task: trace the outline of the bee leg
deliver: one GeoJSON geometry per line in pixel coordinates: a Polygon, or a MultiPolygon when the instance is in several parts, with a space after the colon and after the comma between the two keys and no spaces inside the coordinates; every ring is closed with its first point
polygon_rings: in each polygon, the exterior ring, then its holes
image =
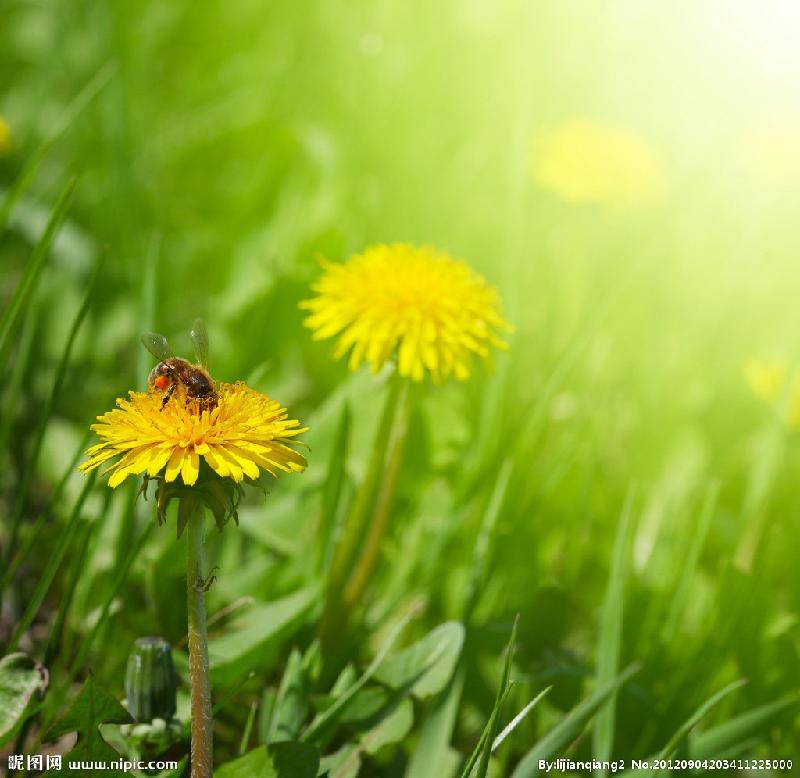
{"type": "Polygon", "coordinates": [[[162,411],[171,397],[175,390],[177,385],[176,383],[172,383],[166,392],[162,400],[161,406],[159,410],[162,411]]]}

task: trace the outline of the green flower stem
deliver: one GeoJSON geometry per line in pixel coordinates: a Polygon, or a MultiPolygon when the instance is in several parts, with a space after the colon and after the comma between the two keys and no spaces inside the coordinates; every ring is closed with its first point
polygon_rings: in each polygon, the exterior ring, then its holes
{"type": "Polygon", "coordinates": [[[347,584],[344,594],[345,606],[350,610],[360,601],[371,578],[378,560],[383,539],[389,525],[398,480],[404,458],[409,426],[411,409],[410,390],[406,381],[399,402],[400,409],[394,431],[392,447],[369,524],[360,557],[347,584]]]}
{"type": "Polygon", "coordinates": [[[213,722],[209,672],[208,643],[206,619],[203,542],[204,530],[204,510],[199,506],[192,511],[187,526],[187,587],[189,666],[191,689],[191,778],[211,778],[213,769],[213,722]]]}
{"type": "Polygon", "coordinates": [[[350,576],[357,552],[365,533],[367,522],[371,514],[380,479],[384,469],[386,452],[397,413],[401,391],[408,383],[395,374],[390,379],[380,421],[376,433],[365,476],[344,525],[344,532],[334,552],[328,580],[326,602],[320,630],[323,642],[327,642],[332,635],[341,632],[342,598],[344,588],[350,576]]]}

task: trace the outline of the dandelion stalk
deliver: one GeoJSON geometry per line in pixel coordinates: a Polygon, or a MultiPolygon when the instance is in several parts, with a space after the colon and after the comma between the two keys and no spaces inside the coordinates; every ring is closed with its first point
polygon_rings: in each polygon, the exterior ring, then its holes
{"type": "MultiPolygon", "coordinates": [[[[191,688],[191,775],[195,778],[211,778],[213,770],[213,713],[211,702],[205,593],[214,579],[206,569],[203,551],[205,510],[210,511],[220,532],[232,518],[238,525],[237,507],[244,483],[255,483],[263,470],[272,475],[303,472],[306,459],[292,447],[296,437],[306,431],[278,402],[240,383],[213,382],[213,392],[200,398],[189,393],[190,382],[170,370],[150,373],[168,379],[165,384],[148,378],[148,392],[129,392],[129,399],[117,398],[117,407],[99,417],[91,428],[101,440],[87,451],[87,459],[78,468],[88,474],[104,464],[109,486],[115,488],[132,476],[144,475],[143,491],[146,496],[149,480],[156,480],[156,515],[159,526],[167,521],[169,504],[177,500],[176,537],[187,535],[187,594],[189,669],[191,688]]],[[[207,344],[202,321],[197,319],[191,332],[199,363],[206,364],[207,344]]],[[[164,337],[149,333],[143,343],[158,343],[165,353],[171,353],[164,337]]],[[[169,356],[170,363],[186,362],[169,356]]],[[[203,371],[207,383],[214,381],[203,371]]]]}
{"type": "Polygon", "coordinates": [[[380,421],[375,436],[365,476],[359,488],[345,525],[344,534],[335,551],[331,565],[325,611],[323,615],[320,631],[323,642],[327,642],[331,631],[337,623],[342,614],[342,594],[355,558],[359,546],[364,536],[385,462],[385,454],[388,446],[398,409],[401,389],[406,383],[395,374],[390,379],[380,421]]]}
{"type": "Polygon", "coordinates": [[[191,775],[195,778],[211,778],[213,767],[213,718],[212,714],[205,599],[206,581],[204,577],[204,551],[203,547],[204,525],[203,509],[196,504],[189,507],[190,515],[187,524],[187,587],[189,670],[191,687],[191,775]]]}
{"type": "Polygon", "coordinates": [[[382,541],[386,533],[394,502],[397,484],[404,457],[409,425],[411,406],[411,395],[408,382],[404,380],[398,405],[400,409],[394,426],[393,443],[387,464],[378,490],[374,508],[361,554],[345,589],[344,600],[347,607],[352,608],[359,602],[373,573],[378,560],[382,541]]]}

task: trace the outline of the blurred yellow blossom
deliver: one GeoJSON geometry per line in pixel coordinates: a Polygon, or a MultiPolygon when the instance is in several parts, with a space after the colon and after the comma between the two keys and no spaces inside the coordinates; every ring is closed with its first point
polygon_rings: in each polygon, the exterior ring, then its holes
{"type": "Polygon", "coordinates": [[[788,425],[793,428],[800,426],[800,373],[795,372],[792,376],[787,360],[780,358],[765,359],[755,358],[750,358],[745,363],[743,367],[744,378],[755,396],[766,403],[772,405],[779,410],[785,409],[785,417],[788,425]]]}
{"type": "Polygon", "coordinates": [[[567,201],[581,203],[634,204],[657,200],[663,193],[665,180],[663,161],[659,150],[642,138],[624,128],[588,120],[575,119],[567,121],[535,139],[532,159],[534,176],[538,182],[567,201]]]}
{"type": "Polygon", "coordinates": [[[8,153],[11,148],[11,131],[9,126],[2,116],[0,116],[0,156],[8,153]]]}

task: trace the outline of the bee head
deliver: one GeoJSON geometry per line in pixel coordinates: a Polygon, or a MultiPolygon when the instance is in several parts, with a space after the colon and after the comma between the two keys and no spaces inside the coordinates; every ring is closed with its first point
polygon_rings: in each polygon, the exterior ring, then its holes
{"type": "Polygon", "coordinates": [[[172,372],[169,366],[165,362],[161,362],[152,369],[148,377],[148,386],[152,389],[154,388],[162,391],[166,389],[172,382],[171,374],[172,372]]]}

